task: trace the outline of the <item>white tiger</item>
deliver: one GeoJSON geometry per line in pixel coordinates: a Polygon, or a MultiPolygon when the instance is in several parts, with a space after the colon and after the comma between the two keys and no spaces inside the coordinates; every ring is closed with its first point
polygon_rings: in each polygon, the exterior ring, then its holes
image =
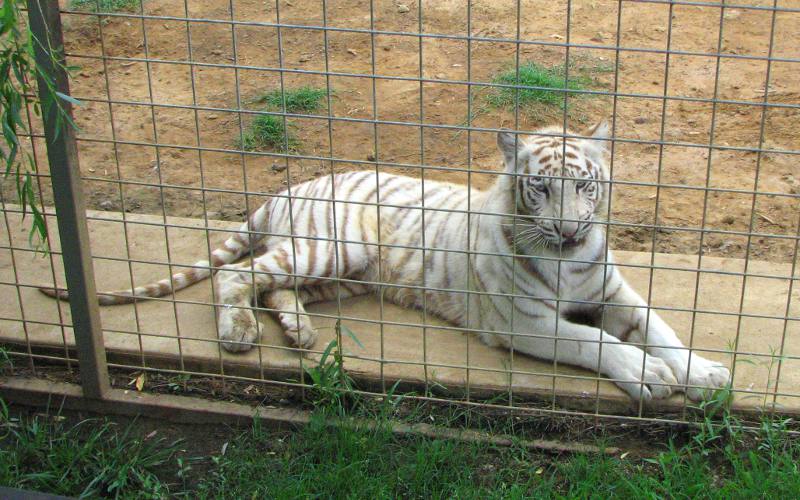
{"type": "MultiPolygon", "coordinates": [[[[608,376],[634,399],[666,398],[675,390],[686,390],[690,399],[700,399],[729,381],[729,369],[693,353],[685,349],[674,332],[623,279],[606,247],[604,225],[592,223],[606,212],[609,171],[604,157],[609,130],[605,122],[588,130],[582,138],[562,138],[562,128],[546,128],[527,138],[507,132],[498,133],[498,145],[505,159],[505,170],[487,192],[449,183],[425,181],[408,177],[364,171],[327,176],[292,187],[267,201],[206,261],[163,281],[131,290],[98,294],[100,304],[118,304],[172,293],[209,276],[215,267],[219,334],[228,351],[247,351],[257,340],[257,323],[251,306],[254,290],[262,294],[262,303],[275,312],[288,338],[299,347],[311,347],[317,335],[302,305],[377,290],[380,282],[386,297],[406,306],[424,307],[454,324],[478,331],[485,344],[506,346],[541,359],[576,365],[608,376]],[[233,263],[250,252],[257,257],[250,263],[233,263]],[[603,331],[597,324],[604,309],[603,331]],[[594,326],[576,320],[590,318],[594,326]],[[338,278],[368,282],[355,284],[338,278]]],[[[41,290],[49,295],[67,299],[66,291],[41,290]]]]}

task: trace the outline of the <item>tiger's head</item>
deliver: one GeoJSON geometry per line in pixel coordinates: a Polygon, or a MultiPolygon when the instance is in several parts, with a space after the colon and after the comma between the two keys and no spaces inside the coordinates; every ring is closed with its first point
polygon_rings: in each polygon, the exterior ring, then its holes
{"type": "Polygon", "coordinates": [[[516,205],[513,209],[516,243],[532,247],[571,248],[581,244],[594,226],[593,221],[606,213],[609,172],[604,156],[606,150],[610,131],[607,122],[602,122],[579,134],[571,132],[564,133],[562,127],[551,127],[539,130],[533,135],[524,137],[508,132],[498,132],[497,142],[505,161],[505,173],[502,185],[513,195],[516,205]],[[563,135],[574,136],[579,135],[583,137],[563,137],[563,135]]]}

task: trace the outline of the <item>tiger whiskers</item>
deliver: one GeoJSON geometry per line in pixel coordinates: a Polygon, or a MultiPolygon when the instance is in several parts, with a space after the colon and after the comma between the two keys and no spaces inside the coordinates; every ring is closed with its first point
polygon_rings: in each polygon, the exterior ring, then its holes
{"type": "Polygon", "coordinates": [[[515,248],[515,253],[517,248],[524,249],[526,254],[537,250],[550,247],[552,243],[542,232],[540,226],[532,224],[506,223],[503,226],[512,226],[518,229],[522,227],[523,229],[514,233],[512,239],[513,244],[515,248]]]}

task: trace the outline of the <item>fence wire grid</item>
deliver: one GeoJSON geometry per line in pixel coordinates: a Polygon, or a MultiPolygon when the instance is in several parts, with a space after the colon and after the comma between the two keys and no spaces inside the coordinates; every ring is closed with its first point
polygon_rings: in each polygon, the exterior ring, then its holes
{"type": "MultiPolygon", "coordinates": [[[[800,408],[798,305],[794,299],[800,222],[797,123],[800,91],[795,65],[800,61],[800,7],[779,0],[742,3],[645,0],[540,1],[419,0],[385,1],[105,0],[72,0],[59,6],[67,65],[79,67],[70,76],[70,94],[82,104],[74,109],[80,180],[91,241],[80,242],[91,252],[99,291],[127,289],[164,279],[205,259],[262,204],[289,199],[288,226],[294,228],[297,207],[323,203],[330,198],[292,193],[303,182],[352,171],[399,174],[419,179],[422,187],[446,181],[470,187],[466,210],[418,205],[423,228],[427,217],[491,216],[472,202],[473,193],[487,190],[500,175],[523,181],[529,174],[504,173],[497,132],[512,130],[520,142],[542,127],[557,126],[545,134],[565,142],[605,119],[609,126],[608,180],[599,180],[610,199],[604,214],[591,222],[606,234],[601,266],[614,249],[617,268],[649,306],[674,328],[686,349],[728,367],[735,407],[795,412],[800,408]]],[[[468,276],[477,256],[519,262],[523,254],[437,247],[420,231],[421,244],[381,241],[382,210],[394,208],[377,191],[377,202],[335,199],[333,212],[355,206],[377,211],[377,254],[400,249],[422,257],[419,284],[398,283],[378,270],[376,279],[340,274],[339,249],[334,264],[333,292],[306,310],[319,335],[311,348],[292,346],[271,314],[281,312],[260,301],[247,306],[258,316],[258,338],[246,353],[227,352],[218,337],[219,296],[213,278],[164,297],[99,308],[109,367],[294,387],[309,387],[309,373],[334,339],[361,393],[382,395],[400,379],[422,399],[551,413],[664,420],[643,398],[630,400],[610,376],[523,354],[519,349],[490,347],[480,341],[481,329],[448,324],[427,306],[435,292],[513,301],[531,298],[514,284],[508,292],[426,286],[427,260],[437,253],[466,254],[468,276]],[[386,297],[400,287],[419,297],[418,308],[400,308],[386,297]],[[352,299],[349,292],[366,284],[380,291],[352,299]]],[[[68,187],[51,182],[42,121],[29,109],[30,134],[25,145],[36,160],[39,196],[47,208],[52,253],[38,258],[24,237],[26,222],[9,185],[2,186],[3,235],[0,239],[0,334],[15,368],[34,371],[55,362],[78,368],[70,305],[41,295],[37,287],[66,288],[56,220],[53,198],[68,187]]],[[[684,421],[693,402],[680,390],[655,408],[670,412],[667,421],[684,421]]],[[[557,279],[555,310],[574,305],[603,306],[603,299],[574,298],[557,279]]],[[[512,306],[507,337],[551,338],[533,325],[522,328],[512,306]]],[[[343,245],[364,241],[291,232],[265,235],[343,245]]],[[[289,276],[298,295],[303,287],[294,253],[289,276]]],[[[560,266],[591,262],[562,255],[552,259],[560,266]]],[[[572,178],[563,172],[549,177],[562,185],[572,178]]],[[[469,221],[464,228],[468,242],[476,240],[469,221]]],[[[248,231],[251,241],[266,234],[248,231]]]]}

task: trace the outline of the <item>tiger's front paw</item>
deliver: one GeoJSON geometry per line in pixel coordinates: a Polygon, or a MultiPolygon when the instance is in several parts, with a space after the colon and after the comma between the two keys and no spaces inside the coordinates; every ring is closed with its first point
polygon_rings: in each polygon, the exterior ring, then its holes
{"type": "Polygon", "coordinates": [[[730,382],[730,370],[721,364],[696,355],[692,355],[690,366],[684,367],[682,374],[685,379],[686,368],[689,368],[689,376],[686,383],[687,387],[686,392],[688,398],[694,401],[700,401],[708,399],[712,396],[715,390],[725,387],[730,382]]]}
{"type": "Polygon", "coordinates": [[[635,401],[641,400],[647,402],[653,399],[664,399],[671,395],[673,386],[677,383],[672,371],[662,359],[641,353],[644,358],[639,357],[633,362],[620,369],[615,376],[617,385],[626,392],[635,401]]]}
{"type": "Polygon", "coordinates": [[[219,337],[222,341],[222,345],[228,352],[243,352],[252,348],[258,337],[258,324],[252,310],[245,306],[239,307],[231,305],[225,305],[219,313],[219,337]]]}

